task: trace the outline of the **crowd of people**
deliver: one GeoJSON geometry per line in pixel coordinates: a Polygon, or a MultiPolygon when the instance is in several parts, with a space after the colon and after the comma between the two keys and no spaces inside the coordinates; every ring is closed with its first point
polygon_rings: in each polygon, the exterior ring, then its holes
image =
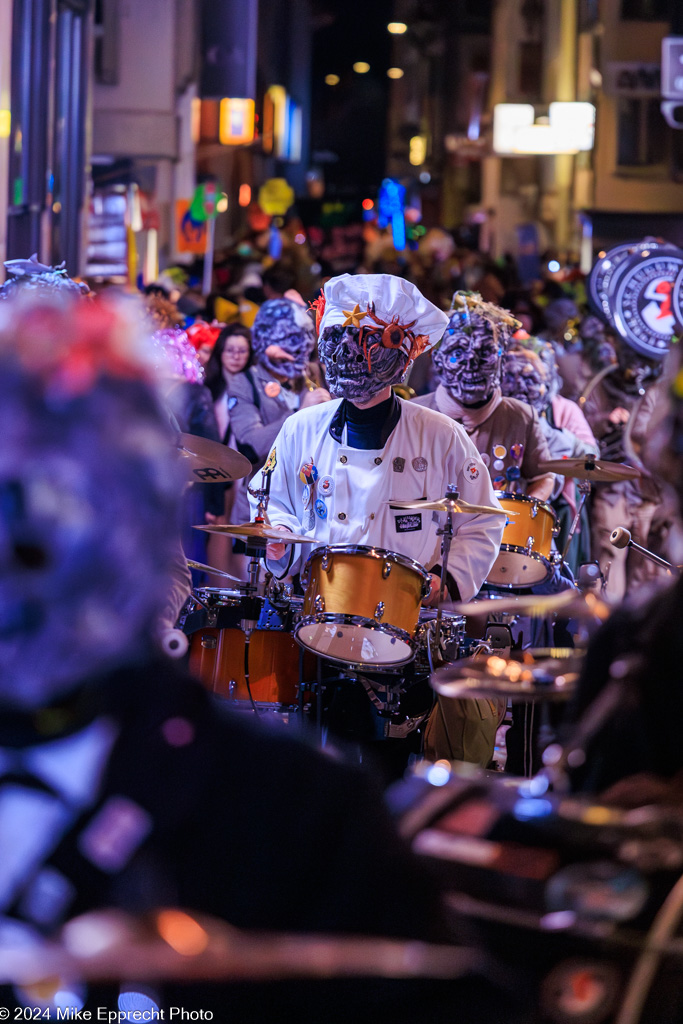
{"type": "MultiPolygon", "coordinates": [[[[624,693],[618,714],[595,721],[567,784],[593,796],[611,788],[619,800],[677,801],[681,769],[676,713],[660,731],[661,705],[676,709],[679,582],[646,603],[644,582],[670,583],[664,569],[609,540],[614,527],[626,527],[641,546],[675,557],[677,501],[664,498],[664,480],[680,487],[681,375],[662,375],[662,364],[639,356],[584,309],[576,280],[523,291],[502,269],[464,259],[456,276],[453,252],[410,277],[384,265],[326,278],[320,291],[310,291],[295,265],[243,266],[243,290],[202,306],[158,283],[139,300],[114,294],[93,300],[62,271],[26,262],[0,291],[0,558],[0,948],[36,950],[32,976],[0,975],[6,1005],[14,1008],[106,1005],[128,1014],[168,1004],[160,989],[128,982],[99,992],[39,972],[41,944],[70,918],[107,906],[138,916],[165,905],[213,915],[247,930],[362,936],[467,946],[473,936],[443,900],[443,885],[399,836],[379,796],[377,781],[398,776],[423,753],[423,729],[443,717],[433,759],[472,761],[487,769],[505,708],[481,699],[463,727],[463,705],[435,704],[428,683],[445,609],[466,607],[478,596],[545,595],[575,588],[582,566],[591,565],[606,605],[635,597],[640,605],[610,620],[593,638],[568,720],[580,729],[597,697],[617,680],[624,693]],[[247,715],[234,708],[231,676],[219,701],[158,649],[160,630],[181,621],[183,600],[201,616],[190,635],[195,654],[215,650],[220,608],[233,606],[248,641],[258,601],[266,619],[297,608],[297,640],[317,657],[316,678],[300,679],[299,718],[310,703],[311,731],[265,728],[251,693],[247,715]],[[188,486],[176,456],[179,433],[237,449],[252,466],[240,481],[188,486]],[[628,465],[638,473],[585,487],[586,477],[549,468],[564,458],[628,465]],[[212,570],[235,573],[237,585],[214,605],[206,581],[212,570]],[[361,763],[383,764],[374,781],[346,756],[356,741],[361,763]],[[516,516],[528,517],[528,538],[505,542],[516,516]],[[650,656],[660,668],[656,693],[650,689],[650,656]],[[249,523],[242,540],[230,538],[229,525],[249,523]],[[646,446],[659,437],[657,460],[646,446]],[[257,589],[264,569],[270,591],[257,589]],[[225,527],[213,535],[194,526],[225,527]]],[[[330,950],[326,982],[243,984],[172,987],[170,999],[222,1019],[424,1021],[539,1021],[535,999],[488,956],[465,959],[448,982],[409,981],[335,978],[330,950]]],[[[545,648],[572,643],[570,624],[556,617],[519,614],[511,624],[509,648],[545,648]]],[[[526,719],[512,718],[507,770],[535,776],[544,753],[526,719]]],[[[100,930],[89,933],[100,951],[112,940],[100,930]]],[[[249,689],[248,643],[242,670],[249,689]]]]}

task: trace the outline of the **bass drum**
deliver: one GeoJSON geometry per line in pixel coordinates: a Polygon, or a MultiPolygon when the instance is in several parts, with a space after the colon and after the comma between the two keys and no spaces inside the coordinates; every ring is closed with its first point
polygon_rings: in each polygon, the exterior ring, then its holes
{"type": "Polygon", "coordinates": [[[545,501],[520,494],[496,491],[496,496],[504,509],[514,514],[508,518],[504,531],[499,554],[485,582],[491,586],[509,589],[523,589],[544,583],[552,574],[552,563],[551,559],[553,539],[560,529],[553,508],[545,501]]]}

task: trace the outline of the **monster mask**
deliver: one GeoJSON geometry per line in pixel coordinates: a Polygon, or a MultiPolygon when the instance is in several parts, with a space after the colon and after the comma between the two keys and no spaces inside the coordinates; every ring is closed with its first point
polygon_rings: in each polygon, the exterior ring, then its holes
{"type": "Polygon", "coordinates": [[[366,403],[385,388],[399,382],[404,375],[408,362],[408,356],[399,348],[385,347],[377,342],[377,332],[352,326],[335,325],[325,328],[319,340],[320,360],[324,364],[326,378],[330,392],[335,397],[344,397],[353,402],[366,403]],[[368,346],[376,346],[368,356],[368,346]]]}
{"type": "Polygon", "coordinates": [[[439,380],[455,400],[464,406],[479,406],[488,399],[500,382],[500,369],[507,336],[500,327],[496,328],[483,316],[468,312],[452,311],[444,338],[433,356],[434,367],[439,380]]]}
{"type": "Polygon", "coordinates": [[[293,379],[302,375],[315,343],[315,334],[312,318],[304,307],[288,299],[273,299],[263,303],[254,321],[252,332],[252,345],[257,362],[274,375],[293,379]]]}
{"type": "Polygon", "coordinates": [[[514,398],[533,407],[539,415],[544,411],[551,399],[550,375],[549,370],[539,354],[526,348],[515,348],[505,354],[502,370],[502,391],[504,396],[514,398]]]}

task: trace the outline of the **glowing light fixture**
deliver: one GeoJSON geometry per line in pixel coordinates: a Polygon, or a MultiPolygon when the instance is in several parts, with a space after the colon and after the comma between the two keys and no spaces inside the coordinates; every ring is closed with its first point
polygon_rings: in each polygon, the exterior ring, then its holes
{"type": "Polygon", "coordinates": [[[250,205],[252,193],[251,187],[248,183],[244,183],[239,186],[238,197],[238,205],[241,207],[246,207],[250,205]]]}
{"type": "Polygon", "coordinates": [[[374,202],[371,198],[367,198],[362,201],[362,208],[367,211],[368,210],[372,210],[374,207],[374,202]]]}
{"type": "Polygon", "coordinates": [[[227,211],[229,203],[228,196],[226,193],[221,193],[217,201],[216,205],[216,209],[218,213],[222,213],[227,211]]]}
{"type": "Polygon", "coordinates": [[[361,61],[353,63],[353,69],[356,73],[360,74],[364,74],[370,71],[370,65],[366,62],[361,61]]]}
{"type": "Polygon", "coordinates": [[[427,140],[425,135],[417,135],[410,138],[409,158],[410,164],[414,166],[420,166],[425,162],[427,151],[427,140]]]}
{"type": "Polygon", "coordinates": [[[404,76],[404,72],[402,68],[392,67],[387,70],[387,76],[391,79],[399,79],[404,76]]]}
{"type": "Polygon", "coordinates": [[[398,35],[403,34],[407,31],[407,25],[402,22],[390,22],[387,26],[387,30],[389,33],[398,35]]]}
{"type": "Polygon", "coordinates": [[[554,102],[549,105],[549,115],[547,119],[536,121],[532,104],[497,104],[494,109],[493,150],[500,155],[547,154],[571,154],[592,149],[594,141],[595,108],[592,104],[583,102],[554,102]]]}
{"type": "Polygon", "coordinates": [[[339,75],[335,74],[327,74],[324,80],[327,85],[332,86],[339,84],[340,79],[339,75]]]}
{"type": "Polygon", "coordinates": [[[255,105],[253,99],[231,98],[224,98],[220,100],[219,115],[219,142],[224,145],[238,145],[250,143],[254,137],[254,121],[255,105]]]}

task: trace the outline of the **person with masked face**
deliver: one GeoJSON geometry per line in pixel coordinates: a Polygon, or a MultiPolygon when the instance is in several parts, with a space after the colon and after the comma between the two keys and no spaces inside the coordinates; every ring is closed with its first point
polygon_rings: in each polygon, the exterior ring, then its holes
{"type": "MultiPolygon", "coordinates": [[[[315,342],[313,322],[305,307],[287,298],[278,298],[263,303],[254,321],[251,340],[255,363],[248,371],[230,376],[228,383],[228,404],[231,427],[237,449],[250,459],[255,469],[264,462],[282,425],[293,413],[328,400],[330,396],[326,389],[309,386],[306,379],[306,369],[315,342]]],[[[246,494],[241,488],[235,500],[233,516],[237,523],[249,518],[246,494]]]]}
{"type": "Polygon", "coordinates": [[[435,392],[414,400],[418,404],[439,411],[462,425],[478,450],[491,475],[494,487],[501,491],[519,491],[546,501],[552,492],[554,475],[541,473],[539,463],[551,457],[535,410],[527,404],[502,394],[500,385],[502,360],[516,322],[506,311],[464,293],[456,293],[444,338],[432,356],[439,383],[435,392]]]}
{"type": "MultiPolygon", "coordinates": [[[[436,514],[391,508],[391,500],[439,499],[451,482],[456,485],[461,497],[472,504],[498,507],[487,469],[461,427],[439,414],[398,398],[391,387],[404,379],[412,359],[439,341],[448,319],[409,282],[391,275],[346,275],[328,280],[316,305],[320,358],[334,402],[285,421],[268,457],[271,485],[268,513],[272,523],[311,537],[311,544],[370,544],[405,554],[430,569],[438,564],[440,551],[439,519],[436,514]]],[[[499,515],[457,515],[448,569],[452,577],[452,591],[466,601],[477,593],[499,549],[503,520],[499,515]]],[[[286,554],[280,544],[268,547],[271,560],[284,557],[282,569],[293,573],[302,565],[308,552],[286,554]]],[[[439,590],[434,577],[433,591],[439,590]]]]}

